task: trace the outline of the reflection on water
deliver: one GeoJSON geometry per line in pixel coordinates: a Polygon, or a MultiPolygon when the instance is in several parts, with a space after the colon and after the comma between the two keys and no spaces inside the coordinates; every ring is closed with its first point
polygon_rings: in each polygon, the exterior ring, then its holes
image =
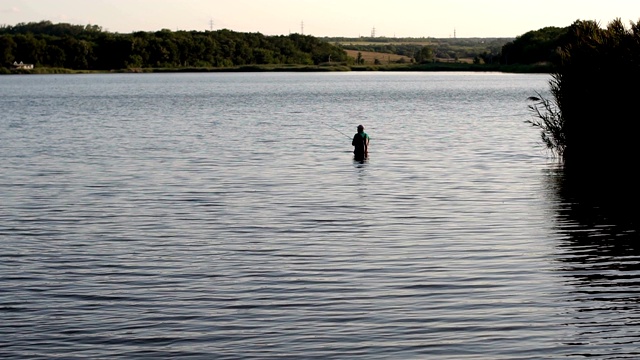
{"type": "Polygon", "coordinates": [[[364,166],[369,160],[369,156],[365,157],[354,156],[353,160],[355,165],[356,164],[360,167],[364,166]]]}
{"type": "Polygon", "coordinates": [[[624,254],[637,248],[635,244],[639,222],[635,206],[637,206],[637,185],[627,177],[620,180],[617,175],[609,179],[605,176],[582,172],[569,172],[559,165],[549,173],[549,184],[560,205],[557,210],[560,229],[568,235],[572,243],[581,246],[591,244],[607,254],[613,255],[612,250],[622,250],[624,254]],[[630,246],[623,246],[626,242],[630,246]]]}
{"type": "Polygon", "coordinates": [[[567,325],[575,331],[571,339],[567,339],[567,345],[588,345],[588,350],[583,356],[601,356],[621,358],[636,358],[640,353],[631,354],[621,350],[631,344],[640,343],[640,331],[631,326],[640,324],[640,246],[638,235],[640,224],[638,219],[636,190],[632,181],[611,181],[605,176],[569,171],[559,165],[548,173],[548,183],[550,196],[555,199],[557,226],[562,240],[558,241],[558,252],[559,270],[571,292],[566,296],[568,316],[574,321],[567,325]]]}

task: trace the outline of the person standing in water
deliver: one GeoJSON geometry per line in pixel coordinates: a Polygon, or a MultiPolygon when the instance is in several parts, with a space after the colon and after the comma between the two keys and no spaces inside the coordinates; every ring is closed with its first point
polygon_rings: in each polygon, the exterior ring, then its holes
{"type": "Polygon", "coordinates": [[[368,158],[368,150],[370,138],[368,134],[364,132],[364,125],[358,125],[357,132],[354,136],[352,142],[352,146],[354,146],[354,159],[358,161],[362,161],[368,158]]]}

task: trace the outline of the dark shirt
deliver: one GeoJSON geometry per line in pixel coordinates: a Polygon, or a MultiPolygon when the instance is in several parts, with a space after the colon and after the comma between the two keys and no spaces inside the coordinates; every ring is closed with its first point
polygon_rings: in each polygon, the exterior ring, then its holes
{"type": "Polygon", "coordinates": [[[354,152],[355,156],[362,157],[364,157],[367,150],[367,148],[368,142],[370,138],[369,135],[364,132],[360,132],[355,134],[352,141],[352,145],[354,146],[354,152]]]}

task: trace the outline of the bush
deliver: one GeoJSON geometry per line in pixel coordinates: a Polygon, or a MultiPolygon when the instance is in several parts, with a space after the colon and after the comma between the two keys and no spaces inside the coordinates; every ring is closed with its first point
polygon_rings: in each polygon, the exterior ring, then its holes
{"type": "Polygon", "coordinates": [[[595,21],[577,21],[570,27],[568,44],[561,49],[561,62],[553,75],[551,83],[552,100],[535,97],[529,98],[537,103],[529,108],[535,112],[537,120],[528,122],[541,128],[543,140],[548,147],[561,158],[565,165],[610,167],[619,169],[634,161],[638,154],[638,144],[635,134],[635,119],[630,115],[635,113],[636,96],[634,92],[629,90],[635,88],[640,80],[640,23],[631,23],[631,29],[626,29],[618,18],[602,30],[595,21]]]}

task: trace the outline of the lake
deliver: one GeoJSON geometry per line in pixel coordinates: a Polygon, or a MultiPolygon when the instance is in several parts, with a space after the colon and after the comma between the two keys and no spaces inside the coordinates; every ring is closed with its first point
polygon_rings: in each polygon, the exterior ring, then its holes
{"type": "Polygon", "coordinates": [[[481,73],[420,73],[349,72],[338,73],[109,74],[0,76],[0,320],[0,356],[4,359],[76,358],[313,359],[445,359],[636,358],[640,356],[640,255],[637,213],[606,205],[588,193],[573,191],[562,169],[544,148],[538,130],[524,122],[532,118],[527,97],[548,93],[548,75],[481,73]],[[353,161],[351,138],[361,123],[372,139],[369,160],[353,161]]]}

